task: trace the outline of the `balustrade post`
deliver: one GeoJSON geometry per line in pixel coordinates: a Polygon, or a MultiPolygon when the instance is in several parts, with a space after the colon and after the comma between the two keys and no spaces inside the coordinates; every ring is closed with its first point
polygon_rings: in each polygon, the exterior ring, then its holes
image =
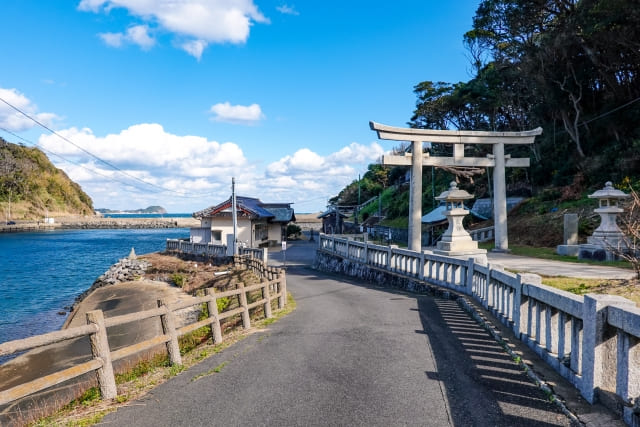
{"type": "Polygon", "coordinates": [[[363,253],[364,257],[364,263],[368,265],[369,265],[368,250],[368,241],[365,240],[364,245],[363,253]]]}
{"type": "Polygon", "coordinates": [[[516,274],[516,280],[514,292],[512,312],[513,326],[513,330],[517,338],[522,339],[522,334],[526,332],[527,328],[526,324],[527,322],[528,300],[527,298],[523,296],[523,285],[524,279],[522,274],[516,274]]]}
{"type": "Polygon", "coordinates": [[[181,365],[182,363],[178,339],[178,334],[175,327],[175,317],[165,300],[161,299],[157,301],[157,306],[166,308],[166,313],[160,315],[163,332],[164,334],[169,336],[170,340],[165,344],[168,352],[170,361],[172,365],[181,365]]]}
{"type": "Polygon", "coordinates": [[[106,329],[102,310],[94,310],[86,313],[86,319],[88,324],[95,324],[98,328],[96,332],[90,335],[90,344],[93,357],[102,361],[102,366],[97,371],[97,376],[101,394],[103,399],[114,399],[117,395],[117,390],[106,329]]]}
{"type": "Polygon", "coordinates": [[[607,334],[607,308],[611,305],[615,305],[621,308],[635,308],[635,303],[622,297],[609,295],[588,294],[584,296],[583,315],[582,381],[580,391],[583,397],[590,403],[594,403],[598,400],[597,389],[616,379],[615,370],[613,376],[605,362],[608,354],[616,354],[616,346],[612,345],[612,337],[607,334]]]}
{"type": "Polygon", "coordinates": [[[468,295],[473,296],[473,284],[475,265],[475,259],[470,257],[467,261],[467,269],[466,280],[464,288],[464,292],[468,295]]]}
{"type": "Polygon", "coordinates": [[[210,318],[212,318],[212,333],[213,343],[217,344],[221,343],[223,338],[221,328],[218,309],[217,304],[217,299],[215,295],[215,289],[212,287],[206,289],[206,295],[212,298],[207,302],[207,306],[210,318]]]}

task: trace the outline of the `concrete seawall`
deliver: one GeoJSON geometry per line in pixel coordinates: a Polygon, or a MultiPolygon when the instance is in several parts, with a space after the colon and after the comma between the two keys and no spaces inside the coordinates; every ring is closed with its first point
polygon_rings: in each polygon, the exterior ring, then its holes
{"type": "Polygon", "coordinates": [[[42,222],[28,220],[16,221],[16,224],[10,225],[0,224],[0,232],[16,232],[39,231],[66,229],[151,229],[174,228],[187,228],[199,226],[199,221],[193,218],[178,217],[174,218],[112,218],[90,217],[63,217],[56,220],[55,224],[46,224],[42,222]]]}

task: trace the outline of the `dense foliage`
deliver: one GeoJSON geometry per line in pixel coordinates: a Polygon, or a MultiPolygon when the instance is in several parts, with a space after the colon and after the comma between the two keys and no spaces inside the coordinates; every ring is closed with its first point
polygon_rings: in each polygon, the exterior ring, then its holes
{"type": "MultiPolygon", "coordinates": [[[[409,125],[416,128],[503,131],[520,131],[543,127],[543,133],[532,147],[506,147],[509,155],[532,158],[531,168],[507,169],[507,190],[510,196],[528,196],[534,193],[553,195],[555,203],[577,200],[610,180],[625,190],[630,187],[640,189],[640,0],[481,0],[471,28],[464,36],[474,76],[470,81],[457,83],[422,81],[413,88],[418,100],[409,125]]],[[[382,206],[388,220],[407,217],[409,204],[405,186],[399,185],[408,169],[403,167],[385,169],[378,165],[370,165],[369,170],[360,181],[353,181],[329,202],[344,205],[357,205],[360,185],[360,202],[382,193],[382,206]]],[[[489,171],[476,171],[472,178],[454,174],[452,170],[425,168],[423,180],[423,213],[435,207],[433,197],[445,190],[452,179],[460,181],[459,186],[478,197],[490,197],[491,185],[489,171]]],[[[434,144],[428,148],[432,155],[451,155],[451,146],[434,144]]],[[[486,156],[489,146],[468,146],[466,156],[486,156]]],[[[361,214],[373,214],[378,207],[368,206],[361,214]]]]}
{"type": "Polygon", "coordinates": [[[0,204],[3,210],[9,210],[9,204],[26,206],[26,210],[20,213],[22,217],[35,218],[43,216],[46,210],[50,212],[64,213],[93,214],[92,201],[88,195],[82,191],[79,185],[70,180],[64,172],[56,168],[39,149],[8,143],[0,137],[0,204]]]}
{"type": "Polygon", "coordinates": [[[608,179],[618,183],[625,177],[639,174],[640,164],[640,0],[483,0],[478,7],[471,30],[463,37],[471,55],[475,77],[467,82],[452,83],[425,81],[416,85],[417,105],[409,125],[419,128],[518,131],[542,127],[544,132],[530,152],[533,162],[530,175],[537,185],[565,185],[573,183],[575,175],[583,176],[585,186],[600,185],[608,179]]]}

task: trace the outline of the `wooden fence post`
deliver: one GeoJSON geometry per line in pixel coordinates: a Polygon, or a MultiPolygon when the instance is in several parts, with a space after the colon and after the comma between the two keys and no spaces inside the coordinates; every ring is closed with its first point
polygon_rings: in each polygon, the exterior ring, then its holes
{"type": "Polygon", "coordinates": [[[284,272],[285,271],[280,270],[282,271],[278,274],[279,288],[280,297],[278,299],[278,307],[279,309],[283,309],[285,307],[287,298],[286,276],[284,272]]]}
{"type": "Polygon", "coordinates": [[[248,305],[246,292],[244,289],[245,287],[243,282],[239,282],[238,287],[241,291],[239,294],[240,304],[243,309],[242,314],[242,321],[244,329],[249,329],[251,326],[250,319],[250,315],[248,305]]]}
{"type": "Polygon", "coordinates": [[[212,335],[214,344],[221,343],[223,338],[221,328],[220,322],[218,314],[217,299],[215,295],[215,289],[212,287],[206,289],[206,295],[212,298],[207,303],[209,317],[213,319],[211,324],[212,330],[212,335]]]}
{"type": "Polygon", "coordinates": [[[158,307],[164,307],[166,309],[166,313],[160,315],[163,332],[164,334],[169,336],[170,340],[165,344],[169,355],[170,361],[172,365],[180,365],[182,364],[178,339],[178,335],[175,326],[175,322],[174,315],[165,300],[157,300],[158,307]]]}
{"type": "Polygon", "coordinates": [[[269,282],[265,282],[262,288],[262,297],[267,301],[264,303],[264,307],[265,317],[267,318],[271,318],[272,316],[271,299],[270,291],[269,286],[270,288],[269,282]]]}
{"type": "Polygon", "coordinates": [[[94,324],[99,328],[96,332],[90,335],[90,342],[93,357],[102,361],[103,365],[97,371],[97,376],[101,394],[103,399],[114,399],[117,395],[117,390],[111,358],[103,312],[100,310],[94,310],[86,313],[86,319],[88,324],[94,324]]]}

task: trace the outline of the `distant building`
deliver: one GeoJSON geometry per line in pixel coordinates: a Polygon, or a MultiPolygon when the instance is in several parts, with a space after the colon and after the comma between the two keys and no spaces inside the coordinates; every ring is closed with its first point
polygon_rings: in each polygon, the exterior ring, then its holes
{"type": "MultiPolygon", "coordinates": [[[[288,223],[296,220],[291,203],[264,203],[255,198],[236,196],[237,222],[237,237],[239,244],[243,244],[249,247],[255,247],[274,246],[280,244],[286,237],[286,230],[288,223]]],[[[230,198],[220,204],[195,212],[192,216],[201,222],[200,227],[190,228],[190,240],[195,243],[227,244],[227,235],[233,235],[232,202],[230,198]]]]}
{"type": "Polygon", "coordinates": [[[328,208],[328,210],[322,213],[317,217],[322,220],[322,229],[323,233],[328,234],[342,234],[344,231],[344,219],[348,217],[348,215],[338,210],[336,214],[336,207],[332,206],[328,208]]]}

